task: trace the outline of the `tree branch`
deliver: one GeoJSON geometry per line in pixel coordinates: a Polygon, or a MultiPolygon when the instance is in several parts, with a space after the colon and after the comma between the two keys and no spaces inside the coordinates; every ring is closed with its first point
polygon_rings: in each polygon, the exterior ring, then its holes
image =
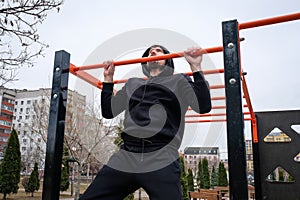
{"type": "MultiPolygon", "coordinates": [[[[40,40],[37,27],[38,23],[42,23],[46,18],[48,14],[51,10],[56,9],[59,11],[59,6],[63,5],[63,0],[19,0],[15,1],[7,0],[2,0],[0,4],[0,65],[1,69],[14,70],[26,66],[33,67],[33,59],[42,55],[43,50],[49,46],[40,40]],[[30,51],[33,50],[38,49],[38,51],[30,51]]],[[[0,75],[0,83],[6,83],[10,78],[5,78],[5,74],[0,75]]]]}

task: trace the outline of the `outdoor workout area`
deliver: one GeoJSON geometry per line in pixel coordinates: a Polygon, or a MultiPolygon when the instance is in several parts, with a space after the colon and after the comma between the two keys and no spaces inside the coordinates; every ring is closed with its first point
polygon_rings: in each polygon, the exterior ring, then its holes
{"type": "MultiPolygon", "coordinates": [[[[236,20],[226,21],[222,22],[222,32],[223,44],[219,46],[203,49],[199,54],[223,53],[224,68],[203,71],[204,75],[217,74],[224,74],[224,84],[210,85],[210,90],[221,89],[225,89],[225,96],[212,96],[212,110],[216,111],[206,114],[187,114],[185,123],[203,123],[226,122],[227,132],[228,163],[229,169],[229,194],[231,200],[249,200],[248,188],[244,128],[245,130],[245,121],[249,121],[251,125],[253,152],[255,187],[255,199],[259,200],[266,199],[300,199],[300,162],[293,158],[300,153],[300,133],[293,128],[294,125],[300,125],[300,110],[295,110],[260,112],[256,112],[252,105],[250,97],[251,92],[248,89],[245,75],[241,63],[240,45],[241,39],[239,35],[240,31],[246,30],[262,26],[267,26],[274,25],[278,26],[282,23],[300,19],[300,13],[294,13],[275,17],[240,23],[236,20]],[[287,143],[267,143],[264,139],[276,126],[292,139],[287,143]],[[293,178],[291,182],[285,183],[267,180],[268,175],[279,166],[283,167],[293,178]],[[208,117],[211,116],[224,116],[224,119],[207,119],[199,120],[199,117],[208,117]],[[220,100],[224,100],[226,105],[214,105],[213,103],[220,100]],[[223,113],[217,111],[223,109],[227,111],[223,113]]],[[[65,121],[67,98],[69,73],[102,90],[102,81],[87,72],[89,70],[103,68],[105,64],[97,64],[78,67],[70,63],[70,54],[65,51],[57,51],[55,54],[49,121],[43,191],[43,200],[59,200],[61,170],[64,134],[65,121]]],[[[147,57],[113,62],[115,66],[126,65],[166,59],[183,57],[183,52],[178,52],[159,56],[147,57]]],[[[115,84],[125,83],[127,80],[114,80],[115,84]]],[[[190,76],[193,73],[185,73],[190,76]]]]}

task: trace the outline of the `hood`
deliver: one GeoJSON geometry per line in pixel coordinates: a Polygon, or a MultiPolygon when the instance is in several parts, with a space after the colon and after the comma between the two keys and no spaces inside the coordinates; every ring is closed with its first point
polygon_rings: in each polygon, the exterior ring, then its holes
{"type": "MultiPolygon", "coordinates": [[[[174,71],[174,64],[172,59],[167,59],[166,62],[165,66],[161,72],[158,76],[168,76],[173,75],[174,71]]],[[[150,49],[153,47],[158,47],[162,48],[164,53],[167,54],[171,53],[164,47],[160,45],[153,45],[147,49],[143,54],[142,57],[148,57],[150,49]]],[[[141,63],[142,65],[142,69],[145,76],[150,77],[150,73],[147,67],[147,63],[141,63]]]]}

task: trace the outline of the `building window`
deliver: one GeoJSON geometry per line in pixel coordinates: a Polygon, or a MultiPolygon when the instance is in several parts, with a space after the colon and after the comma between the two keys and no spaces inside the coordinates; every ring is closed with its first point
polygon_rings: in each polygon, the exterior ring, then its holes
{"type": "Polygon", "coordinates": [[[21,105],[25,104],[24,103],[24,101],[21,101],[21,105]]]}
{"type": "Polygon", "coordinates": [[[26,108],[26,113],[28,114],[30,112],[30,108],[26,108]]]}
{"type": "Polygon", "coordinates": [[[26,149],[26,147],[22,147],[22,151],[25,151],[26,149]]]}
{"type": "Polygon", "coordinates": [[[15,105],[18,105],[18,101],[15,101],[15,105]]]}
{"type": "Polygon", "coordinates": [[[1,108],[9,111],[13,112],[14,109],[12,109],[14,108],[6,105],[1,105],[1,108]]]}
{"type": "Polygon", "coordinates": [[[31,104],[31,100],[27,100],[27,104],[31,104]]]}
{"type": "Polygon", "coordinates": [[[19,116],[19,120],[22,120],[22,116],[19,116]]]}
{"type": "Polygon", "coordinates": [[[23,108],[20,108],[20,113],[24,112],[23,111],[23,108]]]}
{"type": "Polygon", "coordinates": [[[29,119],[29,115],[27,115],[26,114],[25,119],[29,119]]]}

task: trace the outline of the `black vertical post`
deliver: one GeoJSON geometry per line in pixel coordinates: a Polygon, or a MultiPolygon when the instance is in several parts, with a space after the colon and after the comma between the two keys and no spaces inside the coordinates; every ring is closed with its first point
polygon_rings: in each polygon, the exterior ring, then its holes
{"type": "Polygon", "coordinates": [[[49,118],[48,132],[46,150],[46,155],[44,177],[43,189],[42,200],[59,200],[62,158],[64,135],[65,119],[67,98],[68,84],[69,71],[70,61],[70,54],[64,51],[56,51],[55,54],[54,66],[52,88],[50,105],[49,118]]]}
{"type": "Polygon", "coordinates": [[[241,83],[240,72],[241,74],[240,66],[239,43],[238,23],[236,19],[231,21],[222,22],[223,45],[224,65],[225,83],[226,105],[227,131],[228,158],[229,168],[229,175],[230,197],[231,200],[248,200],[248,190],[246,168],[246,154],[245,150],[244,127],[244,122],[242,106],[241,83]]]}

